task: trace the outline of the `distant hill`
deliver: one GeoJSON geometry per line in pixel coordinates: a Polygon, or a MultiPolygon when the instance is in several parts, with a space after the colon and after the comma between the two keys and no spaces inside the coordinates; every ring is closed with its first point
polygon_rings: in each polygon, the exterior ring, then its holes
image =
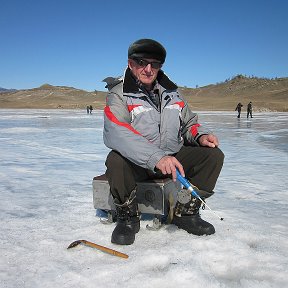
{"type": "Polygon", "coordinates": [[[103,109],[105,102],[106,92],[89,92],[71,87],[61,86],[54,86],[47,84],[45,84],[39,87],[31,89],[19,90],[11,92],[0,93],[0,108],[24,108],[53,109],[57,108],[68,109],[86,109],[86,105],[91,105],[95,108],[103,109]]]}
{"type": "MultiPolygon", "coordinates": [[[[288,112],[288,77],[282,78],[269,79],[253,77],[246,77],[242,75],[237,75],[236,77],[227,80],[222,83],[212,84],[204,87],[194,88],[180,87],[181,92],[185,97],[189,103],[193,111],[201,110],[234,111],[238,102],[241,102],[245,108],[249,101],[252,101],[254,111],[281,111],[288,112]]],[[[104,109],[105,103],[106,91],[89,92],[72,87],[58,86],[54,86],[45,84],[40,87],[26,90],[0,91],[0,108],[29,108],[48,109],[52,108],[73,109],[86,109],[86,105],[91,105],[96,109],[104,109]]]]}
{"type": "Polygon", "coordinates": [[[0,87],[0,93],[11,92],[18,91],[15,89],[8,89],[0,87]]]}
{"type": "Polygon", "coordinates": [[[222,83],[202,87],[193,89],[194,88],[184,88],[182,93],[186,97],[193,108],[193,110],[202,110],[204,104],[206,108],[204,110],[234,110],[238,102],[241,102],[245,107],[252,100],[254,111],[277,111],[288,112],[288,77],[271,79],[252,77],[246,77],[242,75],[238,75],[233,78],[222,83]]]}

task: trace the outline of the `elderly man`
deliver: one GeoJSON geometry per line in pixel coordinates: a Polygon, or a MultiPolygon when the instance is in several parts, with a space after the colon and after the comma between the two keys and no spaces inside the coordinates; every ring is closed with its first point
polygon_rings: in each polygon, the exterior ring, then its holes
{"type": "MultiPolygon", "coordinates": [[[[166,58],[166,49],[158,42],[151,39],[140,39],[131,44],[128,50],[128,66],[123,77],[115,79],[108,84],[107,104],[104,110],[104,144],[112,150],[108,155],[106,161],[106,174],[117,211],[117,222],[110,241],[120,245],[129,245],[134,243],[136,234],[140,228],[140,221],[137,202],[135,196],[137,187],[136,182],[157,178],[170,177],[176,182],[176,169],[201,191],[201,197],[205,199],[211,196],[223,164],[224,156],[222,152],[218,147],[219,143],[217,138],[198,123],[198,116],[190,110],[186,101],[182,96],[176,85],[161,70],[166,58]]],[[[199,212],[201,201],[189,195],[186,201],[177,201],[174,211],[173,224],[189,233],[200,235],[207,235],[215,233],[213,225],[201,219],[199,212]]]]}

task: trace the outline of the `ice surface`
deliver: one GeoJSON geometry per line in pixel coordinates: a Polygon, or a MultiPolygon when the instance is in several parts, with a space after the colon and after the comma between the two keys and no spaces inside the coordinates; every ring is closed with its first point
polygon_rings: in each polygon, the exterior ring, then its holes
{"type": "Polygon", "coordinates": [[[0,287],[42,287],[139,287],[215,287],[220,288],[247,287],[287,287],[288,251],[287,173],[288,169],[288,113],[255,113],[254,118],[248,120],[244,117],[237,119],[235,112],[199,112],[199,122],[209,127],[220,138],[220,148],[225,152],[225,163],[214,193],[207,204],[218,214],[225,218],[221,221],[208,209],[202,212],[203,218],[213,223],[216,229],[216,235],[200,237],[188,234],[169,224],[156,232],[144,229],[149,220],[141,221],[141,228],[133,245],[123,247],[109,243],[114,225],[101,225],[92,204],[92,179],[105,171],[104,161],[108,152],[102,141],[103,118],[102,111],[94,110],[92,115],[87,115],[86,111],[72,110],[8,110],[0,110],[0,218],[1,228],[0,287]],[[76,239],[85,239],[130,255],[128,259],[123,259],[80,245],[70,250],[65,249],[76,239]]]}

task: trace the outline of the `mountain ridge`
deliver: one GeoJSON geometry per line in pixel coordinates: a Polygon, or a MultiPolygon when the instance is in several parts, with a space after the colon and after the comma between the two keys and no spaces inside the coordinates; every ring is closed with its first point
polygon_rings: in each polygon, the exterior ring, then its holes
{"type": "MultiPolygon", "coordinates": [[[[229,111],[234,110],[239,101],[245,106],[252,100],[254,111],[271,111],[288,112],[288,77],[270,79],[254,77],[247,77],[242,75],[238,75],[221,83],[207,85],[202,87],[193,88],[183,87],[179,87],[179,89],[188,102],[192,110],[206,110],[210,111],[217,110],[229,111]]],[[[0,108],[53,109],[57,108],[68,109],[86,109],[86,105],[91,105],[96,109],[103,109],[105,106],[106,91],[96,91],[90,92],[77,88],[65,86],[54,86],[47,83],[35,88],[19,90],[0,88],[0,108]]]]}

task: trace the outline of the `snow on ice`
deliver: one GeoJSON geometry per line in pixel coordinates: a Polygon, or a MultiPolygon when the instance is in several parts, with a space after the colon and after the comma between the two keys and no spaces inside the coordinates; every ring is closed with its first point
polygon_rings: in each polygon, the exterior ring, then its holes
{"type": "Polygon", "coordinates": [[[152,220],[141,220],[141,228],[133,245],[124,247],[111,244],[110,239],[114,224],[104,226],[96,215],[92,199],[92,179],[105,171],[104,161],[108,152],[102,141],[103,112],[95,109],[92,115],[86,115],[86,111],[72,110],[17,110],[1,109],[0,114],[0,151],[1,155],[0,176],[0,216],[1,229],[0,286],[4,288],[93,287],[173,287],[252,288],[287,287],[288,251],[287,173],[288,169],[288,113],[255,113],[254,118],[247,120],[244,116],[237,120],[235,112],[199,112],[199,122],[209,127],[220,138],[220,147],[225,154],[225,163],[216,187],[214,196],[208,200],[208,205],[225,220],[221,222],[208,208],[202,212],[202,217],[213,223],[217,234],[201,237],[190,235],[172,225],[167,225],[158,231],[149,231],[145,228],[152,220]],[[119,258],[82,245],[67,250],[68,245],[76,239],[85,239],[130,255],[128,259],[119,258]]]}

